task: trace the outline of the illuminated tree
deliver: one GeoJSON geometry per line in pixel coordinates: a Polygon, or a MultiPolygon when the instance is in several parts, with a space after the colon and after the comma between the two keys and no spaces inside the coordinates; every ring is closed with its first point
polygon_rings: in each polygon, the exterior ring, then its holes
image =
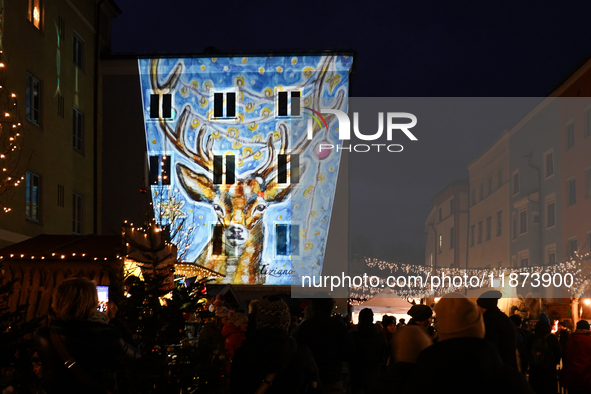
{"type": "MultiPolygon", "coordinates": [[[[10,189],[19,186],[23,179],[24,165],[22,158],[22,148],[21,144],[23,127],[20,117],[17,96],[6,86],[4,73],[6,65],[0,61],[0,164],[1,168],[0,177],[0,196],[4,196],[10,189]]],[[[6,197],[0,203],[0,214],[6,213],[10,211],[9,203],[10,197],[6,202],[6,197]]]]}

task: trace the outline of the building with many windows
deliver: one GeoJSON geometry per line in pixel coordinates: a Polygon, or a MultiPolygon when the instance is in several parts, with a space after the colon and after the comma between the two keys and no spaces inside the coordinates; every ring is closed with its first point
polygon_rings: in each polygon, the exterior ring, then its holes
{"type": "Polygon", "coordinates": [[[426,265],[436,267],[462,267],[466,259],[467,242],[466,231],[469,218],[468,214],[469,204],[469,185],[468,180],[459,180],[451,183],[431,199],[433,206],[432,210],[425,224],[426,245],[425,249],[426,257],[426,265]]]}
{"type": "Polygon", "coordinates": [[[62,0],[3,0],[0,41],[3,70],[3,84],[17,96],[23,128],[23,138],[21,162],[24,178],[21,186],[12,189],[0,197],[12,209],[0,219],[0,247],[41,234],[87,234],[100,232],[100,202],[101,135],[102,125],[100,100],[99,61],[100,53],[108,50],[110,43],[110,22],[120,11],[112,0],[82,0],[74,2],[62,0]]]}

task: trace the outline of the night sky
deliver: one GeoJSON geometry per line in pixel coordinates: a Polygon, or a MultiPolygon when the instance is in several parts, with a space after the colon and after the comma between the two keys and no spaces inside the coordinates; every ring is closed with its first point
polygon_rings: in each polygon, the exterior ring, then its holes
{"type": "MultiPolygon", "coordinates": [[[[246,2],[178,0],[115,0],[123,12],[114,20],[112,26],[112,48],[114,52],[165,53],[200,53],[210,45],[222,51],[242,51],[352,49],[358,53],[351,94],[357,97],[543,97],[591,51],[591,1],[464,2],[418,1],[363,2],[359,1],[282,3],[275,1],[246,2]]],[[[353,238],[361,234],[373,234],[377,245],[394,242],[424,243],[424,224],[431,208],[430,199],[451,181],[469,176],[466,165],[520,117],[512,114],[500,124],[489,127],[454,128],[454,133],[443,138],[419,138],[418,144],[395,157],[381,154],[351,154],[351,233],[353,238]]]]}

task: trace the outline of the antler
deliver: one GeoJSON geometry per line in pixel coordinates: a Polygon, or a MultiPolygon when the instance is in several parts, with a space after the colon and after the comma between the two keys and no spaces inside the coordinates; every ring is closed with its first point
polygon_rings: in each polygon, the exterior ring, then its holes
{"type": "MultiPolygon", "coordinates": [[[[274,159],[275,155],[275,150],[273,142],[273,138],[274,137],[270,136],[267,142],[268,154],[266,159],[262,166],[255,172],[255,177],[260,177],[266,185],[267,179],[276,169],[278,164],[274,159]]],[[[285,154],[287,148],[289,144],[288,126],[283,122],[278,123],[278,130],[280,134],[281,146],[278,154],[285,154]]]]}
{"type": "MultiPolygon", "coordinates": [[[[159,115],[159,123],[160,127],[170,141],[182,154],[191,159],[205,170],[209,176],[213,166],[213,159],[211,149],[213,141],[210,135],[207,139],[204,150],[202,140],[207,130],[204,125],[199,129],[196,136],[197,146],[197,153],[190,150],[187,146],[185,140],[185,136],[186,124],[191,114],[191,107],[187,104],[183,109],[176,124],[175,130],[173,131],[166,120],[159,115]]],[[[182,63],[177,64],[171,73],[162,84],[159,82],[158,73],[158,59],[153,59],[150,63],[150,68],[151,82],[153,90],[159,94],[166,94],[173,90],[180,78],[183,68],[182,63]]]]}

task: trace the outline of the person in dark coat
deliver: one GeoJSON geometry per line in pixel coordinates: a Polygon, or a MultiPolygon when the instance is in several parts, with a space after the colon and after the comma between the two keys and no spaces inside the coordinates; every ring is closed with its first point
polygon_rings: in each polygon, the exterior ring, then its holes
{"type": "Polygon", "coordinates": [[[374,316],[372,309],[366,308],[359,312],[359,323],[355,331],[351,335],[355,350],[351,363],[351,384],[354,394],[372,393],[376,392],[378,383],[380,367],[384,354],[387,349],[387,340],[373,323],[374,316]]]}
{"type": "Polygon", "coordinates": [[[35,335],[36,349],[43,366],[42,387],[49,394],[57,393],[66,394],[118,392],[116,373],[120,368],[140,358],[140,353],[122,322],[115,318],[116,308],[113,303],[109,303],[107,312],[109,323],[105,324],[97,315],[98,298],[95,284],[85,278],[71,278],[62,282],[55,291],[51,308],[49,324],[40,328],[35,335]],[[66,361],[60,353],[60,347],[68,353],[66,361]],[[71,367],[65,367],[68,362],[71,367]]]}
{"type": "Polygon", "coordinates": [[[501,292],[495,290],[485,292],[478,298],[477,303],[483,312],[483,317],[486,330],[485,339],[489,341],[498,351],[504,364],[518,371],[517,360],[517,330],[514,324],[510,320],[508,316],[502,312],[497,306],[498,301],[502,296],[501,292]]]}
{"type": "Polygon", "coordinates": [[[298,343],[288,335],[290,316],[288,305],[276,295],[262,299],[257,312],[257,330],[253,332],[252,336],[246,338],[235,354],[230,375],[230,391],[237,394],[254,393],[262,386],[267,387],[266,394],[298,394],[307,392],[319,385],[318,369],[308,348],[298,343]],[[271,383],[269,386],[264,380],[271,383]]]}
{"type": "Polygon", "coordinates": [[[418,304],[411,307],[407,313],[411,318],[409,321],[408,325],[416,325],[422,327],[429,336],[435,341],[437,340],[436,335],[435,329],[432,325],[432,318],[433,312],[432,308],[426,305],[418,304]]]}
{"type": "Polygon", "coordinates": [[[556,367],[561,358],[561,348],[557,337],[551,333],[551,326],[545,321],[541,320],[536,323],[534,331],[534,336],[528,345],[529,355],[529,381],[532,388],[536,394],[556,394],[558,381],[556,367]]]}
{"type": "Polygon", "coordinates": [[[561,381],[562,386],[568,389],[569,394],[591,394],[591,333],[589,323],[585,320],[580,320],[576,326],[576,331],[569,336],[566,349],[567,356],[564,364],[561,381]]]}
{"type": "Polygon", "coordinates": [[[459,293],[452,293],[442,297],[435,307],[439,341],[421,352],[417,361],[416,370],[409,378],[403,392],[415,394],[449,393],[460,394],[496,394],[500,393],[523,394],[533,394],[524,377],[516,370],[504,364],[492,344],[484,339],[485,329],[481,311],[473,302],[459,293]]]}
{"type": "Polygon", "coordinates": [[[517,331],[517,347],[518,367],[519,371],[525,374],[527,370],[528,360],[528,356],[526,348],[526,337],[524,332],[522,328],[522,318],[518,315],[513,314],[509,317],[510,319],[516,327],[517,331]]]}
{"type": "Polygon", "coordinates": [[[313,298],[312,303],[314,313],[312,317],[301,323],[296,332],[298,344],[307,346],[311,351],[318,366],[322,388],[322,392],[344,391],[346,365],[351,359],[353,348],[352,341],[345,325],[340,319],[334,319],[330,316],[333,306],[333,298],[313,298]]]}

